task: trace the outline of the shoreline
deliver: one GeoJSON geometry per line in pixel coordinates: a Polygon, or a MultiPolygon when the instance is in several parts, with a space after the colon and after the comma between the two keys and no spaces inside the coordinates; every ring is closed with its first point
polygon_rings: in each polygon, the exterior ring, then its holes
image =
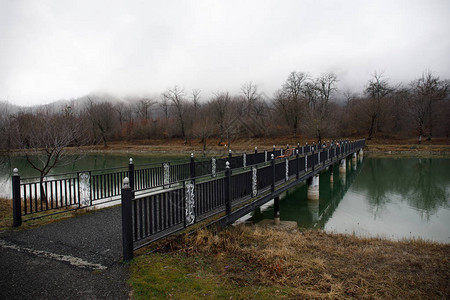
{"type": "Polygon", "coordinates": [[[450,288],[447,281],[450,274],[450,245],[416,239],[393,241],[377,237],[359,237],[347,234],[330,233],[319,230],[303,230],[285,226],[238,225],[231,226],[219,231],[201,229],[193,234],[181,234],[146,247],[138,251],[130,266],[131,275],[130,282],[136,299],[146,299],[154,297],[173,298],[246,298],[271,299],[275,298],[328,299],[368,298],[382,299],[399,298],[444,299],[450,295],[450,288]]]}
{"type": "MultiPolygon", "coordinates": [[[[228,155],[228,146],[219,146],[216,139],[212,139],[208,140],[206,150],[203,150],[203,144],[197,139],[192,139],[185,145],[182,140],[176,139],[166,139],[164,140],[146,140],[129,142],[125,141],[120,141],[110,142],[107,148],[100,145],[88,146],[84,146],[80,148],[66,148],[67,154],[112,154],[123,155],[127,154],[146,155],[155,155],[159,154],[170,155],[177,155],[184,154],[187,156],[193,153],[197,156],[222,155],[228,155]]],[[[389,139],[367,140],[364,153],[394,155],[404,155],[408,154],[419,155],[450,155],[450,138],[437,138],[431,141],[425,141],[419,145],[416,140],[408,139],[389,139]]],[[[302,146],[306,143],[311,144],[315,141],[311,139],[297,139],[286,137],[273,138],[275,139],[265,138],[241,139],[233,141],[230,148],[233,153],[243,153],[241,152],[253,153],[256,146],[260,151],[267,150],[271,150],[274,145],[278,148],[285,148],[288,143],[292,148],[297,144],[296,139],[302,146]]],[[[0,154],[15,156],[21,155],[20,151],[13,151],[0,151],[0,154]]],[[[350,140],[355,140],[360,138],[350,138],[350,140]]]]}

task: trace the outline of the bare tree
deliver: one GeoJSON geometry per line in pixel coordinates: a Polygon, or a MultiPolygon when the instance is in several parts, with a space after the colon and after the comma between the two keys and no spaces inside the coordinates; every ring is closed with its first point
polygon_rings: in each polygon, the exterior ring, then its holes
{"type": "Polygon", "coordinates": [[[197,113],[200,107],[200,101],[199,103],[201,90],[195,89],[193,90],[192,91],[192,100],[194,112],[194,118],[198,117],[197,116],[197,113]]]}
{"type": "Polygon", "coordinates": [[[274,103],[275,107],[278,111],[284,118],[288,126],[292,129],[294,138],[296,137],[298,132],[302,111],[302,106],[304,106],[305,99],[303,95],[304,91],[304,85],[306,81],[309,77],[306,73],[296,72],[292,72],[288,77],[281,90],[277,91],[277,92],[274,98],[274,103]]]}
{"type": "Polygon", "coordinates": [[[198,117],[194,120],[193,124],[193,128],[192,130],[195,136],[201,139],[201,142],[203,146],[203,152],[207,151],[206,150],[207,144],[207,139],[213,134],[214,130],[214,124],[213,120],[212,107],[209,105],[204,105],[200,107],[200,108],[198,117]]]}
{"type": "Polygon", "coordinates": [[[86,145],[90,143],[85,128],[81,123],[81,119],[73,114],[66,111],[61,113],[54,113],[48,110],[44,110],[37,113],[25,112],[21,112],[16,115],[12,116],[12,125],[13,147],[22,153],[31,167],[39,172],[40,178],[41,197],[45,198],[46,192],[43,183],[44,177],[56,166],[71,163],[80,156],[72,155],[67,157],[67,147],[73,147],[77,148],[86,145]]]}
{"type": "Polygon", "coordinates": [[[10,115],[7,102],[0,102],[0,149],[9,149],[11,143],[10,138],[9,130],[10,124],[10,115]]]}
{"type": "Polygon", "coordinates": [[[217,92],[214,98],[208,103],[212,109],[211,115],[213,115],[214,119],[218,132],[220,140],[219,143],[223,142],[226,132],[227,128],[229,127],[230,115],[230,110],[231,100],[230,96],[228,92],[217,92]]]}
{"type": "Polygon", "coordinates": [[[431,71],[427,71],[423,73],[421,78],[417,79],[411,83],[412,91],[413,95],[412,100],[412,110],[417,124],[417,128],[419,136],[419,143],[420,143],[423,135],[427,134],[427,139],[431,139],[433,135],[433,130],[434,110],[436,102],[444,99],[449,95],[450,89],[450,85],[448,81],[441,81],[439,77],[433,75],[431,71]]]}
{"type": "Polygon", "coordinates": [[[259,98],[258,87],[250,81],[251,82],[244,83],[241,87],[241,91],[245,98],[246,102],[246,107],[245,111],[248,117],[251,114],[255,108],[256,102],[259,98]]]}
{"type": "Polygon", "coordinates": [[[151,107],[154,105],[155,101],[151,99],[147,98],[143,98],[139,100],[136,105],[136,113],[138,117],[144,120],[148,120],[151,119],[151,107]]]}
{"type": "Polygon", "coordinates": [[[116,117],[116,112],[113,106],[110,102],[105,101],[98,103],[94,103],[90,97],[87,106],[87,111],[90,121],[91,121],[95,139],[99,138],[99,139],[103,141],[104,147],[107,147],[107,140],[113,136],[116,128],[117,128],[116,117]]]}
{"type": "Polygon", "coordinates": [[[325,73],[315,80],[315,85],[318,95],[318,101],[313,106],[312,117],[313,115],[315,123],[316,131],[316,136],[319,142],[322,140],[322,132],[330,126],[330,122],[326,122],[329,115],[329,105],[331,94],[337,90],[336,86],[337,80],[337,76],[333,73],[325,73]]]}
{"type": "Polygon", "coordinates": [[[185,114],[186,112],[186,108],[184,96],[185,96],[184,90],[176,86],[175,87],[166,91],[162,96],[169,101],[175,110],[176,118],[179,126],[180,132],[185,144],[187,143],[186,126],[186,118],[185,114]]]}
{"type": "Polygon", "coordinates": [[[375,71],[369,81],[365,91],[364,91],[368,98],[367,107],[367,112],[369,117],[370,123],[368,135],[368,139],[369,141],[378,130],[380,118],[382,117],[383,109],[383,100],[395,90],[389,83],[389,79],[384,78],[382,71],[381,73],[375,71]]]}

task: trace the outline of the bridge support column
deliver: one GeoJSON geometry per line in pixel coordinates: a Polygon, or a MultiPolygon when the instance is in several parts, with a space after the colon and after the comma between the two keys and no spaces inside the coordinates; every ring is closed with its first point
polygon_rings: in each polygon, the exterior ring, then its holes
{"type": "Polygon", "coordinates": [[[346,159],[344,158],[342,159],[341,159],[339,167],[339,172],[340,174],[344,174],[345,176],[346,170],[346,159]]]}
{"type": "Polygon", "coordinates": [[[355,153],[357,152],[353,153],[352,158],[352,163],[355,164],[356,164],[357,160],[357,153],[355,153]]]}
{"type": "Polygon", "coordinates": [[[315,222],[319,221],[319,199],[308,199],[307,202],[308,208],[312,217],[312,219],[313,223],[317,223],[315,222]]]}
{"type": "Polygon", "coordinates": [[[279,196],[278,196],[274,198],[274,225],[280,225],[280,200],[279,196]]]}
{"type": "Polygon", "coordinates": [[[316,175],[311,178],[308,181],[307,201],[309,210],[312,216],[312,218],[313,222],[317,222],[319,219],[319,175],[316,175]]]}
{"type": "Polygon", "coordinates": [[[308,180],[308,185],[307,198],[311,200],[318,200],[319,198],[319,175],[316,175],[314,176],[308,180]]]}

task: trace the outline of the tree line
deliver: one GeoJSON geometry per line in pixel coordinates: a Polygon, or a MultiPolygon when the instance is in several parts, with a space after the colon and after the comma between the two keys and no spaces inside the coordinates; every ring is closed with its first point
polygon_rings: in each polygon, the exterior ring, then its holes
{"type": "Polygon", "coordinates": [[[179,138],[186,143],[193,139],[201,140],[205,148],[208,139],[214,138],[217,143],[227,143],[230,139],[287,136],[314,138],[318,140],[345,137],[385,138],[398,137],[406,138],[417,137],[418,142],[438,136],[448,137],[450,132],[450,111],[449,103],[450,81],[441,79],[431,72],[425,71],[421,76],[407,84],[394,84],[382,73],[375,72],[370,77],[364,90],[359,94],[352,91],[339,91],[345,99],[338,102],[337,77],[335,73],[326,73],[316,77],[304,72],[291,72],[280,88],[272,97],[268,97],[252,82],[242,84],[239,94],[233,95],[226,91],[220,91],[207,98],[198,90],[187,91],[177,86],[166,90],[158,97],[141,97],[118,99],[108,95],[92,95],[66,102],[62,107],[55,104],[29,108],[22,108],[14,112],[9,111],[6,103],[0,104],[0,148],[5,149],[25,149],[27,154],[33,149],[46,149],[48,156],[41,159],[42,164],[51,166],[54,162],[48,157],[64,150],[68,146],[91,145],[101,143],[106,147],[110,141],[179,138]]]}

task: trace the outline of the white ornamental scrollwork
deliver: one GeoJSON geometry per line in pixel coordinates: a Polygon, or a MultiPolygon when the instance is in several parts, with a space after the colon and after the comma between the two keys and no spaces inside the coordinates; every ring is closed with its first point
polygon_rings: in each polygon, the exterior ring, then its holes
{"type": "Polygon", "coordinates": [[[79,186],[80,204],[83,206],[89,206],[90,204],[90,174],[88,173],[79,173],[79,186]]]}
{"type": "Polygon", "coordinates": [[[194,190],[195,186],[193,181],[191,181],[185,185],[185,222],[186,226],[193,224],[195,221],[195,213],[194,209],[195,205],[195,199],[194,190]]]}
{"type": "Polygon", "coordinates": [[[216,177],[216,158],[212,158],[211,164],[212,168],[212,172],[211,172],[213,177],[216,177]]]}
{"type": "Polygon", "coordinates": [[[285,167],[286,165],[285,170],[286,170],[285,177],[286,181],[290,180],[289,179],[289,161],[287,157],[285,161],[285,167]]]}
{"type": "Polygon", "coordinates": [[[257,196],[257,169],[256,167],[252,167],[252,196],[255,197],[257,196]]]}
{"type": "Polygon", "coordinates": [[[267,151],[265,151],[265,162],[267,162],[267,151]]]}
{"type": "Polygon", "coordinates": [[[163,163],[163,168],[164,172],[163,183],[164,185],[168,185],[170,182],[170,164],[168,163],[163,163]]]}
{"type": "Polygon", "coordinates": [[[246,153],[244,153],[243,156],[243,166],[245,169],[246,165],[246,153]]]}
{"type": "Polygon", "coordinates": [[[318,155],[318,164],[320,164],[320,153],[321,153],[319,150],[318,155]]]}
{"type": "Polygon", "coordinates": [[[305,155],[305,171],[307,171],[307,157],[309,156],[305,155]]]}

